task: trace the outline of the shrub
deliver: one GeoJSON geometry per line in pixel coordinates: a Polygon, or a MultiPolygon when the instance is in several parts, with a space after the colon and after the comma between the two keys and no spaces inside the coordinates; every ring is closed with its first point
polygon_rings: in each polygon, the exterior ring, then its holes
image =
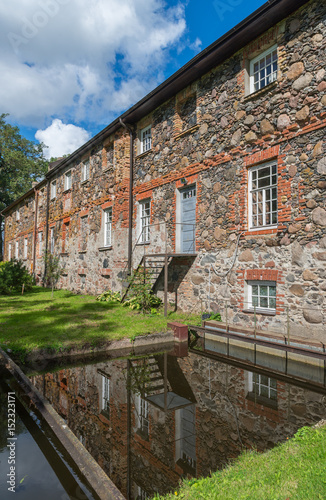
{"type": "Polygon", "coordinates": [[[151,270],[141,268],[128,277],[127,280],[130,284],[130,288],[129,297],[124,301],[122,305],[133,310],[138,310],[146,313],[155,314],[163,301],[152,292],[152,274],[151,270]]]}
{"type": "Polygon", "coordinates": [[[120,303],[121,301],[121,296],[120,292],[113,292],[112,290],[108,290],[97,296],[96,300],[104,302],[103,301],[116,303],[120,303]]]}
{"type": "Polygon", "coordinates": [[[35,283],[34,277],[26,268],[21,260],[12,259],[12,260],[0,263],[0,294],[4,295],[8,295],[15,292],[21,291],[23,286],[25,291],[29,291],[35,283]]]}

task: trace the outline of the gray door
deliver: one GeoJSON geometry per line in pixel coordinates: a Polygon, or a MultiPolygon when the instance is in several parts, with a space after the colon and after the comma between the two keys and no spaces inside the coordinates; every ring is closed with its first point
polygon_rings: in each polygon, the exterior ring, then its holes
{"type": "Polygon", "coordinates": [[[185,189],[181,191],[181,253],[195,253],[195,233],[196,211],[196,187],[192,186],[185,189]]]}

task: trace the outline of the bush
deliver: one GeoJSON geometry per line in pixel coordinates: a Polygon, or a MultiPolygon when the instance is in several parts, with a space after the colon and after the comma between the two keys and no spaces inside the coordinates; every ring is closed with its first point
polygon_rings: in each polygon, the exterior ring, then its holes
{"type": "Polygon", "coordinates": [[[34,277],[26,268],[21,260],[12,259],[11,261],[1,262],[0,265],[0,294],[4,295],[8,295],[14,292],[22,291],[23,284],[25,291],[29,291],[35,283],[34,277]]]}
{"type": "Polygon", "coordinates": [[[97,296],[96,300],[104,302],[103,301],[116,303],[120,303],[121,301],[121,296],[120,292],[114,292],[111,290],[109,290],[97,296]]]}

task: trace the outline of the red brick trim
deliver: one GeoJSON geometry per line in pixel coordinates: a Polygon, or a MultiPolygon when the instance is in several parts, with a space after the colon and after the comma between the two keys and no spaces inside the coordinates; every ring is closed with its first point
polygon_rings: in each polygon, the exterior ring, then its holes
{"type": "Polygon", "coordinates": [[[277,157],[279,155],[280,145],[278,145],[273,147],[265,149],[256,153],[245,158],[244,161],[246,167],[261,163],[272,159],[277,157]]]}
{"type": "Polygon", "coordinates": [[[136,194],[136,201],[139,201],[144,200],[148,198],[152,198],[153,194],[153,191],[151,190],[149,190],[144,192],[136,194]]]}
{"type": "Polygon", "coordinates": [[[78,275],[86,275],[86,270],[84,268],[80,268],[79,270],[78,268],[78,275]]]}
{"type": "Polygon", "coordinates": [[[63,218],[62,222],[64,223],[62,224],[66,224],[70,222],[70,216],[63,218]]]}
{"type": "Polygon", "coordinates": [[[273,281],[277,281],[278,276],[279,272],[278,270],[264,269],[251,269],[246,271],[246,280],[252,281],[255,280],[273,281]]]}
{"type": "Polygon", "coordinates": [[[80,211],[79,215],[81,218],[87,216],[88,216],[89,212],[89,209],[85,209],[85,210],[80,211]]]}
{"type": "Polygon", "coordinates": [[[103,210],[109,208],[113,206],[113,201],[111,200],[109,201],[108,201],[101,205],[101,207],[103,210]]]}
{"type": "Polygon", "coordinates": [[[197,182],[198,174],[194,174],[196,175],[188,176],[181,176],[176,182],[176,189],[185,188],[197,182]],[[187,181],[187,184],[183,184],[181,181],[181,177],[182,178],[185,177],[187,181]]]}

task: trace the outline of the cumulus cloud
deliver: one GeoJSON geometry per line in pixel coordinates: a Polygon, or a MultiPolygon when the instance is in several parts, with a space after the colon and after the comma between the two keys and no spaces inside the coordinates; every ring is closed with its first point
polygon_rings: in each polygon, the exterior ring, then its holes
{"type": "Polygon", "coordinates": [[[48,159],[52,157],[60,157],[66,154],[70,154],[81,146],[90,139],[90,134],[83,128],[70,124],[65,124],[59,119],[54,119],[49,127],[43,130],[38,130],[35,135],[35,137],[39,142],[43,142],[47,147],[45,150],[45,154],[48,159]]]}
{"type": "Polygon", "coordinates": [[[184,7],[165,4],[164,0],[17,0],[13,2],[0,2],[0,41],[2,49],[0,55],[0,109],[23,124],[41,128],[49,117],[59,117],[70,122],[77,122],[84,119],[105,124],[112,120],[115,115],[133,104],[159,83],[171,48],[176,47],[186,29],[184,7]]]}

